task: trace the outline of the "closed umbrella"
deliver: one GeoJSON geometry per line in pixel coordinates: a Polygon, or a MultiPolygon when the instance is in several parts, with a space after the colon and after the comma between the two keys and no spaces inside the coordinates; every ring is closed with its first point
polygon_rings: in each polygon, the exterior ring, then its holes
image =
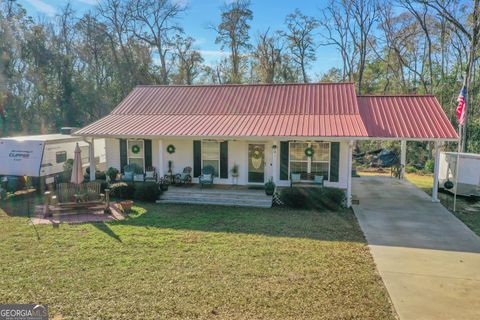
{"type": "Polygon", "coordinates": [[[71,178],[71,182],[75,184],[81,184],[84,180],[82,163],[81,156],[81,151],[79,146],[77,142],[74,154],[74,158],[73,167],[71,178]]]}

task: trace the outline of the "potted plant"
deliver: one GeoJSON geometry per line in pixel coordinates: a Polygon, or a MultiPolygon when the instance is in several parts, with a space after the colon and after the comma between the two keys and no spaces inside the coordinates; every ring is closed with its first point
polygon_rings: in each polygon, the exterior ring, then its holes
{"type": "Polygon", "coordinates": [[[234,164],[231,170],[232,177],[237,178],[239,175],[239,168],[238,164],[234,164]]]}
{"type": "Polygon", "coordinates": [[[270,196],[274,194],[276,185],[275,184],[273,181],[273,180],[272,176],[265,184],[265,193],[270,196]]]}
{"type": "Polygon", "coordinates": [[[164,178],[160,178],[159,180],[160,190],[163,191],[167,191],[169,186],[168,181],[164,178]]]}
{"type": "Polygon", "coordinates": [[[238,164],[235,163],[232,168],[231,171],[232,180],[233,184],[237,184],[239,175],[239,168],[238,164]]]}
{"type": "Polygon", "coordinates": [[[106,170],[106,174],[110,179],[110,181],[114,182],[117,178],[117,176],[119,172],[119,170],[113,167],[109,167],[107,171],[106,170]]]}

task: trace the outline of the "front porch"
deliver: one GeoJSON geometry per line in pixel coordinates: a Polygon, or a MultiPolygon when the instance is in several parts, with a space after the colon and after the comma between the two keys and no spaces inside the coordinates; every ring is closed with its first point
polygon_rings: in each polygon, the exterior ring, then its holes
{"type": "Polygon", "coordinates": [[[267,196],[263,188],[259,186],[220,185],[215,185],[203,187],[197,184],[183,186],[179,186],[171,185],[161,196],[157,203],[195,204],[204,205],[209,204],[231,206],[260,207],[267,208],[272,206],[272,196],[267,196]]]}

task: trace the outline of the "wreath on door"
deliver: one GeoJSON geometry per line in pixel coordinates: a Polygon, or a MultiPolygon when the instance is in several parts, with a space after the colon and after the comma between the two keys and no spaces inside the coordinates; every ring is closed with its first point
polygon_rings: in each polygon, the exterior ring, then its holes
{"type": "Polygon", "coordinates": [[[131,148],[132,153],[137,154],[140,152],[140,147],[137,145],[133,145],[131,148]]]}
{"type": "Polygon", "coordinates": [[[253,148],[252,155],[252,165],[255,169],[259,169],[262,163],[263,157],[263,152],[261,147],[257,146],[253,148]]]}
{"type": "Polygon", "coordinates": [[[262,158],[263,154],[263,153],[260,147],[256,146],[253,151],[252,156],[254,159],[258,159],[262,158]]]}
{"type": "Polygon", "coordinates": [[[171,144],[167,146],[167,149],[166,149],[169,154],[173,154],[174,153],[176,148],[175,147],[175,146],[171,144]]]}
{"type": "Polygon", "coordinates": [[[304,150],[306,151],[304,151],[306,156],[308,157],[312,157],[314,154],[314,149],[311,147],[309,147],[304,150]]]}

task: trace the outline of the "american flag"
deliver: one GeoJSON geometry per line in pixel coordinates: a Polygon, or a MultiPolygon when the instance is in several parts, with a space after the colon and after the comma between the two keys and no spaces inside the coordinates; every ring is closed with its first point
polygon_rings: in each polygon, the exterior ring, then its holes
{"type": "Polygon", "coordinates": [[[456,111],[457,117],[460,125],[463,125],[465,121],[466,108],[466,104],[465,102],[467,93],[466,86],[463,86],[461,90],[457,100],[458,104],[456,111]]]}

